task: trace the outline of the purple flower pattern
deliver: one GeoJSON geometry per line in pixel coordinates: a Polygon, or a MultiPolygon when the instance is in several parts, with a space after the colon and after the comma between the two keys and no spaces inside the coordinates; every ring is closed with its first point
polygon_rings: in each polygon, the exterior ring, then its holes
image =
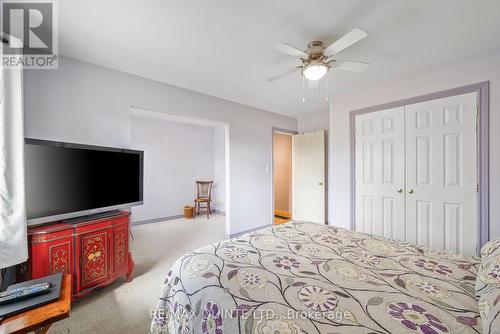
{"type": "Polygon", "coordinates": [[[201,328],[203,334],[223,334],[222,325],[223,321],[222,320],[222,315],[217,304],[212,301],[206,302],[206,304],[204,309],[202,313],[202,317],[201,328]]]}
{"type": "Polygon", "coordinates": [[[342,245],[344,244],[344,240],[342,238],[332,235],[324,235],[319,239],[327,243],[334,245],[342,245]]]}
{"type": "Polygon", "coordinates": [[[350,253],[351,258],[358,262],[362,264],[373,266],[380,264],[380,260],[378,257],[365,252],[354,252],[350,253]]]}
{"type": "Polygon", "coordinates": [[[483,282],[490,284],[499,284],[500,282],[500,259],[496,260],[498,261],[493,261],[488,265],[487,265],[485,270],[482,271],[480,275],[483,282]]]}
{"type": "Polygon", "coordinates": [[[443,322],[420,306],[413,304],[405,303],[399,302],[401,303],[391,303],[387,305],[387,311],[391,316],[394,319],[407,328],[415,331],[419,330],[425,334],[430,334],[449,333],[449,329],[443,322]]]}
{"type": "Polygon", "coordinates": [[[299,268],[301,263],[295,259],[285,255],[284,256],[280,256],[276,257],[273,261],[276,267],[283,269],[289,270],[293,268],[299,268]]]}
{"type": "Polygon", "coordinates": [[[414,262],[415,266],[419,267],[425,270],[437,273],[444,275],[449,275],[453,273],[452,269],[448,267],[433,260],[424,258],[420,258],[414,262]]]}
{"type": "Polygon", "coordinates": [[[297,294],[299,299],[304,305],[313,310],[323,312],[334,310],[337,305],[338,300],[335,295],[331,292],[323,288],[315,286],[306,286],[299,290],[297,294]]]}
{"type": "Polygon", "coordinates": [[[267,281],[267,279],[263,277],[264,276],[260,273],[250,273],[246,271],[244,271],[240,273],[240,279],[239,283],[242,287],[252,289],[257,289],[262,287],[266,285],[267,281]]]}

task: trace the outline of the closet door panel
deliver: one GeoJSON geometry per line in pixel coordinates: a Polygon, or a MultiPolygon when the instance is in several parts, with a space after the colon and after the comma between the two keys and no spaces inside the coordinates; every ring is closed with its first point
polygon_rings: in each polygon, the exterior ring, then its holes
{"type": "Polygon", "coordinates": [[[404,240],[404,158],[404,108],[400,107],[357,116],[355,120],[356,133],[355,156],[356,190],[356,230],[363,232],[401,240],[404,240]]]}
{"type": "Polygon", "coordinates": [[[476,93],[472,93],[405,106],[406,131],[406,241],[434,248],[475,255],[476,249],[477,234],[476,151],[476,93]]]}

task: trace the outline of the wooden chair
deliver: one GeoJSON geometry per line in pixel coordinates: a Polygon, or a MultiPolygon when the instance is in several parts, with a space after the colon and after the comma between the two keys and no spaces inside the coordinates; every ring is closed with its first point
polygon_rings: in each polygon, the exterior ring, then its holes
{"type": "Polygon", "coordinates": [[[211,211],[211,194],[213,181],[196,181],[197,187],[197,196],[194,201],[195,205],[195,213],[194,217],[200,214],[200,209],[202,209],[201,203],[206,203],[205,207],[207,214],[207,219],[211,218],[210,217],[211,211]]]}

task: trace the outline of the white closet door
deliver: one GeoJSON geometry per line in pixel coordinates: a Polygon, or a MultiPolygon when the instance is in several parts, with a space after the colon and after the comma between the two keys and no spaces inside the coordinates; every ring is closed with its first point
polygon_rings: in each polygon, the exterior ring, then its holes
{"type": "Polygon", "coordinates": [[[477,231],[476,148],[476,93],[472,93],[405,106],[406,130],[406,178],[407,182],[406,205],[406,241],[428,246],[435,249],[443,249],[468,254],[476,254],[477,231]]]}
{"type": "Polygon", "coordinates": [[[390,109],[356,116],[355,123],[355,158],[356,192],[356,230],[367,233],[371,233],[389,238],[404,240],[405,233],[404,226],[405,215],[404,170],[404,107],[390,109]]]}
{"type": "Polygon", "coordinates": [[[312,222],[324,224],[325,220],[325,134],[323,129],[317,131],[299,134],[292,137],[292,216],[293,220],[304,220],[312,222]]]}

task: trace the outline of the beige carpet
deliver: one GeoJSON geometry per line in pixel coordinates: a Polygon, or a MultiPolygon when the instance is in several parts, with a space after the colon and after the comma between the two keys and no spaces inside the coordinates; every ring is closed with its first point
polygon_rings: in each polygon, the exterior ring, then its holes
{"type": "Polygon", "coordinates": [[[52,326],[48,334],[87,333],[104,333],[108,334],[117,333],[124,334],[128,333],[135,334],[148,333],[150,320],[149,316],[150,310],[155,307],[166,275],[169,269],[178,258],[187,252],[205,245],[225,239],[224,230],[224,216],[215,215],[209,220],[200,217],[194,220],[177,219],[169,221],[136,226],[132,228],[133,235],[132,252],[135,264],[134,280],[127,284],[124,278],[119,279],[110,285],[92,293],[86,297],[73,303],[71,317],[52,326]]]}

